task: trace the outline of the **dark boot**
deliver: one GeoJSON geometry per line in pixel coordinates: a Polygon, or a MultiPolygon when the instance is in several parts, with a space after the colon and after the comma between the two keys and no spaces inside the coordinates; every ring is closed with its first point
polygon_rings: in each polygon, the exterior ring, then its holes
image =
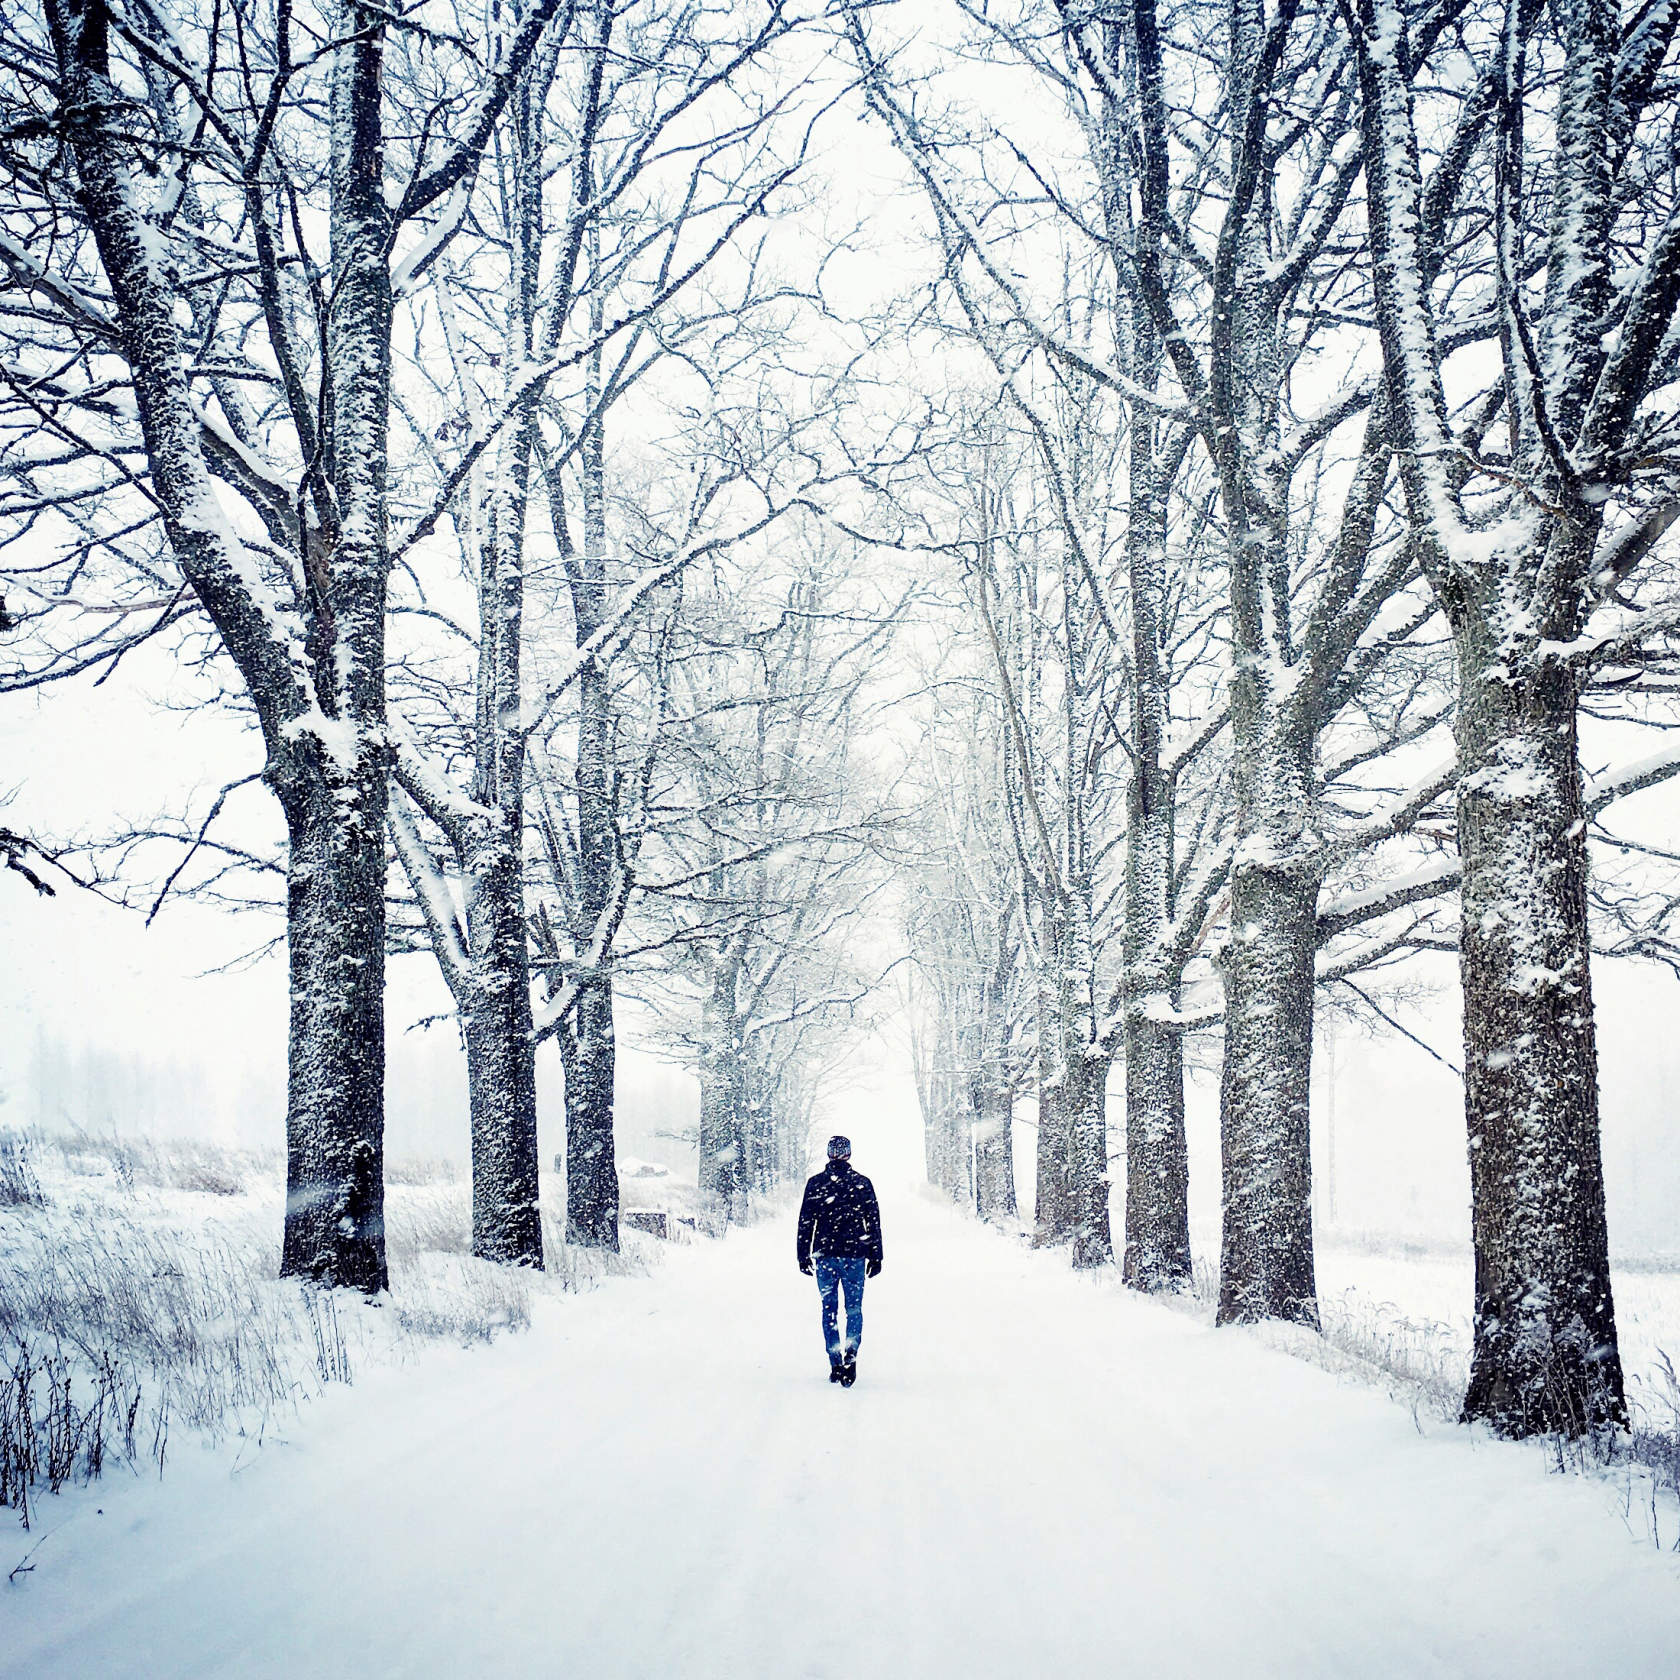
{"type": "Polygon", "coordinates": [[[830,1383],[840,1383],[844,1381],[844,1362],[839,1356],[831,1357],[830,1383]]]}
{"type": "Polygon", "coordinates": [[[856,1356],[856,1351],[845,1353],[840,1365],[838,1379],[842,1386],[848,1388],[854,1384],[857,1375],[856,1356]]]}

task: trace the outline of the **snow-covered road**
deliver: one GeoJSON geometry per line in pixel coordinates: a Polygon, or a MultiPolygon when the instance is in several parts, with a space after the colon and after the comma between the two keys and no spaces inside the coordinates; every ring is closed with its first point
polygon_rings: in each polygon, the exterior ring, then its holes
{"type": "Polygon", "coordinates": [[[1423,1437],[1404,1408],[1261,1345],[1081,1278],[912,1195],[883,1195],[888,1268],[869,1290],[860,1382],[850,1393],[828,1385],[812,1285],[793,1270],[791,1220],[676,1252],[657,1274],[541,1305],[531,1334],[359,1378],[230,1475],[227,1455],[187,1455],[160,1485],[76,1497],[31,1575],[0,1591],[0,1673],[34,1680],[206,1676],[524,1676],[528,1680],[729,1680],[1134,1677],[1662,1677],[1680,1675],[1680,1568],[1629,1533],[1600,1485],[1543,1474],[1537,1455],[1438,1427],[1423,1437]]]}

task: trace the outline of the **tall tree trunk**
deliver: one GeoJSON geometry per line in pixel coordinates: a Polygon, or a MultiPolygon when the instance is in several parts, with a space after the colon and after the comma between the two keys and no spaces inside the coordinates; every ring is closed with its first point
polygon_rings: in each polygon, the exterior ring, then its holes
{"type": "Polygon", "coordinates": [[[619,1251],[619,1194],[614,1135],[614,1096],[616,1053],[613,992],[609,982],[590,979],[580,987],[576,1003],[561,1029],[560,1042],[565,1084],[567,1142],[565,1158],[567,1194],[566,1239],[569,1245],[619,1251]]]}
{"type": "Polygon", "coordinates": [[[342,8],[345,40],[334,52],[330,91],[332,143],[330,230],[333,305],[326,330],[325,361],[331,400],[331,439],[326,466],[336,502],[337,530],[307,558],[317,596],[314,683],[319,707],[357,746],[354,765],[341,763],[323,739],[304,788],[282,788],[289,830],[288,902],[292,1005],[288,1113],[288,1197],[281,1272],[375,1290],[386,1286],[383,1211],[383,1138],[386,756],[378,746],[385,724],[385,603],[387,580],[387,445],[392,307],[389,267],[391,217],[384,194],[382,114],[383,24],[352,3],[342,8]]]}
{"type": "Polygon", "coordinates": [[[287,1195],[280,1274],[376,1292],[387,1287],[384,1222],[383,1147],[385,864],[383,833],[384,773],[374,767],[341,784],[318,758],[295,775],[270,767],[288,822],[288,927],[290,1003],[287,1134],[287,1195]]]}
{"type": "MultiPolygon", "coordinates": [[[[1068,1183],[1068,1109],[1060,1076],[1057,1039],[1058,1021],[1048,970],[1053,966],[1060,941],[1052,922],[1041,941],[1043,953],[1039,966],[1037,1007],[1039,1051],[1038,1084],[1038,1127],[1035,1155],[1035,1246],[1050,1246],[1067,1240],[1072,1230],[1068,1183]]],[[[1050,923],[1048,908],[1044,918],[1050,923]]]]}
{"type": "Polygon", "coordinates": [[[1609,1266],[1588,932],[1586,830],[1578,756],[1576,678],[1560,661],[1519,679],[1491,646],[1479,620],[1458,636],[1460,671],[1458,833],[1463,863],[1461,961],[1464,1008],[1465,1080],[1475,1255],[1475,1312],[1471,1375],[1463,1413],[1517,1437],[1554,1430],[1571,1435],[1627,1420],[1609,1266]]]}
{"type": "Polygon", "coordinates": [[[520,846],[500,823],[496,832],[484,834],[467,860],[471,953],[459,1000],[468,1068],[473,1190],[473,1253],[481,1258],[542,1268],[543,1263],[533,1030],[520,846]]]}
{"type": "MultiPolygon", "coordinates": [[[[1132,403],[1127,419],[1128,508],[1126,554],[1131,633],[1129,689],[1131,775],[1128,782],[1121,996],[1126,1097],[1126,1187],[1122,1271],[1126,1285],[1148,1292],[1181,1288],[1190,1280],[1187,1144],[1184,1123],[1182,1041],[1146,1018],[1155,1000],[1176,1004],[1183,957],[1164,973],[1162,952],[1170,936],[1175,897],[1177,785],[1165,762],[1170,674],[1162,658],[1168,575],[1166,516],[1169,496],[1189,440],[1175,444],[1146,404],[1132,403]]],[[[1164,363],[1160,332],[1133,272],[1139,252],[1152,270],[1160,261],[1164,180],[1148,181],[1134,208],[1133,168],[1151,161],[1132,154],[1131,115],[1113,95],[1124,83],[1123,27],[1117,21],[1104,25],[1102,40],[1111,78],[1103,92],[1097,157],[1109,251],[1120,283],[1113,291],[1117,340],[1131,345],[1133,378],[1144,388],[1155,388],[1164,363]]],[[[1138,101],[1152,116],[1159,85],[1151,84],[1138,101]]]]}
{"type": "Polygon", "coordinates": [[[1068,1205],[1072,1239],[1072,1265],[1081,1270],[1111,1263],[1113,1258],[1109,1205],[1107,1106],[1106,1088],[1110,1059],[1082,1045],[1070,1057],[1064,1073],[1062,1097],[1067,1117],[1068,1205]]]}
{"type": "MultiPolygon", "coordinates": [[[[504,443],[479,581],[480,658],[477,672],[473,795],[478,811],[463,838],[461,866],[467,884],[469,956],[457,992],[468,1064],[473,1181],[473,1251],[482,1258],[542,1268],[544,1260],[540,1210],[535,1061],[524,879],[526,743],[521,723],[526,526],[537,426],[534,399],[529,399],[504,443]]],[[[521,78],[507,130],[515,162],[512,285],[503,346],[510,398],[515,369],[530,362],[539,289],[542,204],[535,166],[543,145],[541,106],[552,71],[521,78]]]]}
{"type": "MultiPolygon", "coordinates": [[[[605,976],[588,980],[568,1023],[565,1095],[567,1141],[568,1241],[617,1250],[618,1188],[615,1149],[615,1011],[612,979],[605,976]]],[[[611,790],[611,715],[606,673],[592,663],[579,680],[579,750],[576,779],[578,821],[577,898],[573,933],[577,949],[587,950],[601,919],[613,905],[615,840],[611,790]]]]}
{"type": "Polygon", "coordinates": [[[988,1079],[982,1081],[977,1112],[975,1164],[977,1209],[983,1218],[1012,1220],[1017,1212],[1014,1180],[1011,1099],[1008,1089],[988,1079]]]}
{"type": "Polygon", "coordinates": [[[953,993],[950,1036],[952,1070],[946,1084],[943,1114],[947,1138],[946,1150],[949,1169],[948,1192],[956,1203],[972,1212],[978,1212],[976,1130],[978,1115],[977,1095],[981,1078],[981,1023],[978,1017],[979,1001],[974,986],[965,983],[953,993]]]}
{"type": "MultiPolygon", "coordinates": [[[[615,1147],[615,1061],[613,984],[610,975],[588,981],[570,1020],[566,1078],[568,1242],[617,1250],[619,1196],[615,1147]]],[[[571,910],[574,948],[591,950],[616,901],[615,882],[618,842],[614,796],[614,717],[609,670],[600,659],[591,659],[579,675],[575,789],[577,820],[576,898],[571,910]]],[[[601,627],[607,609],[604,422],[599,413],[601,369],[598,354],[590,361],[586,396],[594,413],[583,440],[584,543],[582,553],[568,560],[576,645],[583,648],[601,627]]],[[[599,304],[591,314],[595,332],[600,330],[599,304]]]]}
{"type": "Polygon", "coordinates": [[[1265,859],[1257,849],[1237,860],[1232,879],[1231,939],[1224,956],[1225,1040],[1221,1085],[1221,1128],[1223,1211],[1218,1323],[1245,1322],[1272,1316],[1316,1326],[1318,1317],[1312,1237],[1309,1103],[1319,872],[1287,858],[1265,859]]]}
{"type": "Polygon", "coordinates": [[[1110,1058],[1096,1048],[1089,883],[1082,875],[1070,878],[1073,903],[1065,924],[1057,997],[1061,1041],[1059,1051],[1062,1114],[1066,1132],[1066,1197],[1074,1267],[1082,1269],[1110,1263],[1113,1257],[1110,1219],[1106,1087],[1110,1058]]]}
{"type": "Polygon", "coordinates": [[[1066,1240],[1071,1232],[1067,1198],[1067,1133],[1059,1086],[1041,1082],[1038,1095],[1038,1128],[1035,1156],[1035,1203],[1034,1246],[1051,1246],[1066,1240]]]}
{"type": "Polygon", "coordinates": [[[736,964],[728,955],[716,963],[710,992],[703,1004],[700,1068],[699,1185],[703,1202],[715,1215],[730,1223],[742,1222],[747,1215],[748,1189],[741,1135],[744,1097],[738,1022],[735,1009],[736,964]]]}
{"type": "MultiPolygon", "coordinates": [[[[1013,1101],[1008,1069],[1007,968],[1002,958],[984,987],[983,1022],[984,1052],[975,1086],[975,1198],[978,1211],[983,1218],[1013,1220],[1017,1211],[1014,1178],[1012,1113],[1013,1101]]],[[[1000,932],[1000,946],[1008,936],[1000,932]]]]}
{"type": "Polygon", "coordinates": [[[1131,1287],[1150,1292],[1185,1288],[1192,1275],[1188,1215],[1188,1157],[1185,1125],[1182,1036],[1141,1016],[1127,1019],[1124,1044],[1126,1092],[1126,1188],[1123,1281],[1131,1287]]]}
{"type": "Polygon", "coordinates": [[[1015,906],[1007,900],[997,914],[992,968],[982,986],[982,1054],[976,1093],[976,1203],[982,1218],[1014,1220],[1017,1211],[1014,1176],[1013,1093],[1010,1064],[1010,978],[1018,960],[1019,946],[1014,936],[1015,906]]]}
{"type": "Polygon", "coordinates": [[[1148,717],[1152,726],[1135,725],[1134,771],[1129,785],[1121,994],[1126,1112],[1126,1187],[1122,1274],[1127,1285],[1148,1292],[1184,1288],[1191,1276],[1188,1210],[1188,1154],[1184,1115],[1183,1050],[1180,1034],[1151,1020],[1151,1006],[1178,1002],[1177,957],[1163,958],[1171,929],[1174,879],[1174,790],[1159,761],[1165,710],[1161,685],[1133,681],[1133,718],[1148,717]]]}

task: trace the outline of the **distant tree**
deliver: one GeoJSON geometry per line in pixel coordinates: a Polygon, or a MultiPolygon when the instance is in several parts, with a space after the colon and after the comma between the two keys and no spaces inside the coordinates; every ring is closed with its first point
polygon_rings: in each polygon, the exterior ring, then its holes
{"type": "Polygon", "coordinates": [[[1013,1117],[1014,1101],[1033,1071],[1030,1005],[1032,977],[1021,926],[1022,904],[1014,846],[1000,792],[1005,741],[1001,705],[981,672],[963,672],[948,660],[922,685],[933,699],[931,714],[915,755],[918,778],[926,783],[918,832],[900,842],[900,866],[909,872],[905,924],[911,961],[912,1050],[923,1120],[928,1179],[987,1219],[1012,1220],[1016,1215],[1013,1117]]]}
{"type": "Polygon", "coordinates": [[[698,1145],[700,1190],[711,1212],[725,1221],[741,1221],[759,1195],[803,1156],[788,1130],[806,1110],[805,1094],[777,1106],[778,1067],[822,1065],[822,1026],[854,1016],[882,976],[849,944],[885,879],[881,856],[894,818],[860,741],[879,696],[870,690],[904,606],[862,587],[833,543],[813,534],[782,573],[754,584],[727,571],[703,589],[694,578],[672,652],[670,738],[650,805],[654,825],[641,847],[641,912],[622,959],[636,962],[667,1016],[666,1037],[680,1041],[693,1058],[701,1087],[698,1145]]]}

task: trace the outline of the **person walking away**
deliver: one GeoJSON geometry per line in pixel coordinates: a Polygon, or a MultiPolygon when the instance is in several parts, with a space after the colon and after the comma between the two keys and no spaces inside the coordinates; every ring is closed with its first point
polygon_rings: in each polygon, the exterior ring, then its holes
{"type": "Polygon", "coordinates": [[[851,1167],[851,1140],[837,1134],[828,1141],[826,1169],[807,1180],[798,1222],[797,1255],[800,1272],[817,1277],[825,1344],[830,1362],[830,1381],[849,1388],[855,1382],[857,1353],[862,1333],[862,1303],[865,1279],[879,1276],[883,1262],[882,1228],[877,1198],[871,1181],[851,1167]],[[845,1338],[841,1339],[838,1322],[839,1297],[843,1288],[846,1308],[845,1338]]]}

